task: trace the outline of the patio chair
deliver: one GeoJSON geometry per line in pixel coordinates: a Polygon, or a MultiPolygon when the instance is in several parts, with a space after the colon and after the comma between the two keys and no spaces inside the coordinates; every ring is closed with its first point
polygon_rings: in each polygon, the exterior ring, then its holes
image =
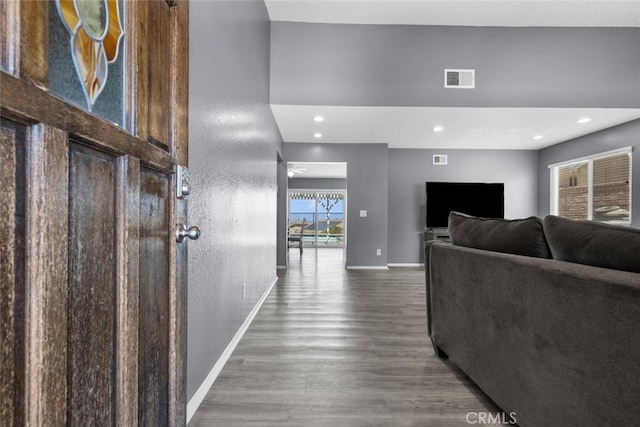
{"type": "Polygon", "coordinates": [[[288,248],[290,248],[292,242],[298,242],[299,249],[301,256],[303,252],[303,244],[302,240],[305,226],[305,220],[307,219],[303,219],[300,229],[300,231],[298,235],[291,235],[291,233],[288,237],[288,248]]]}

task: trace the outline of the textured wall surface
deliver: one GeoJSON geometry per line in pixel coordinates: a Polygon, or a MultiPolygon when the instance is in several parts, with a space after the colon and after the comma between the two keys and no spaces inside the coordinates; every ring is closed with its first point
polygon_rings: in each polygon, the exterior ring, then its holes
{"type": "Polygon", "coordinates": [[[640,154],[638,150],[640,146],[640,120],[636,120],[615,127],[591,134],[544,149],[539,152],[538,181],[539,179],[538,211],[540,216],[548,215],[550,211],[550,176],[549,165],[630,146],[633,147],[632,158],[632,207],[631,211],[633,227],[640,228],[640,154]]]}
{"type": "Polygon", "coordinates": [[[537,179],[538,155],[536,151],[460,150],[434,150],[390,149],[389,157],[389,263],[424,263],[423,244],[423,235],[425,227],[426,181],[455,182],[501,182],[505,184],[505,217],[513,219],[537,215],[537,179]],[[448,165],[433,165],[432,158],[434,154],[448,154],[448,165]]]}
{"type": "Polygon", "coordinates": [[[272,28],[271,101],[275,104],[394,106],[531,107],[640,107],[640,28],[518,28],[316,24],[273,22],[272,28]],[[476,90],[444,89],[444,68],[476,69],[476,90]]]}
{"type": "Polygon", "coordinates": [[[347,162],[347,246],[346,263],[348,267],[379,267],[387,265],[388,178],[388,148],[386,144],[329,144],[284,143],[284,151],[286,159],[291,162],[347,162]],[[359,217],[359,210],[367,210],[367,217],[359,217]],[[381,249],[381,256],[376,255],[376,249],[381,249]]]}
{"type": "Polygon", "coordinates": [[[206,377],[256,303],[276,277],[277,153],[281,139],[269,107],[269,81],[270,23],[263,1],[194,1],[190,7],[190,147],[189,164],[193,187],[189,208],[190,223],[199,226],[202,232],[200,240],[189,243],[188,358],[187,394],[190,399],[206,377]]]}

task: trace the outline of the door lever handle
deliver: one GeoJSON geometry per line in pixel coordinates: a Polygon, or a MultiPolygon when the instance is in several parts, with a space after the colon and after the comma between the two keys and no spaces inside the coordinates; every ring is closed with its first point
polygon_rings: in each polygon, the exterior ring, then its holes
{"type": "Polygon", "coordinates": [[[200,236],[200,230],[197,226],[193,226],[187,229],[187,227],[183,224],[177,224],[176,235],[176,243],[183,243],[186,238],[193,240],[197,240],[200,236]]]}

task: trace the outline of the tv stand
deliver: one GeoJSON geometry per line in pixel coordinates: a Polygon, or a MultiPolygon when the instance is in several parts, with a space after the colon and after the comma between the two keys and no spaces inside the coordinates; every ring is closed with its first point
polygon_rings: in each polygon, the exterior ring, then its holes
{"type": "Polygon", "coordinates": [[[448,230],[449,229],[426,229],[425,231],[424,238],[425,242],[428,241],[433,240],[446,241],[450,241],[450,236],[448,230]]]}

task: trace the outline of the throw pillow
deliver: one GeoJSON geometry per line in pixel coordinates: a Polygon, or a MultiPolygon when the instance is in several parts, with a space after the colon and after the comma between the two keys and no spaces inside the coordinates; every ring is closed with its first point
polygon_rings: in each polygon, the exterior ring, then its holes
{"type": "Polygon", "coordinates": [[[449,233],[451,237],[451,242],[455,245],[506,253],[543,258],[552,258],[544,233],[542,219],[535,217],[513,220],[482,218],[474,217],[456,212],[451,212],[448,221],[449,233]]]}
{"type": "Polygon", "coordinates": [[[608,268],[613,269],[640,273],[640,230],[629,227],[612,225],[593,221],[576,220],[555,216],[547,216],[544,220],[544,229],[554,258],[559,260],[608,268]]]}

